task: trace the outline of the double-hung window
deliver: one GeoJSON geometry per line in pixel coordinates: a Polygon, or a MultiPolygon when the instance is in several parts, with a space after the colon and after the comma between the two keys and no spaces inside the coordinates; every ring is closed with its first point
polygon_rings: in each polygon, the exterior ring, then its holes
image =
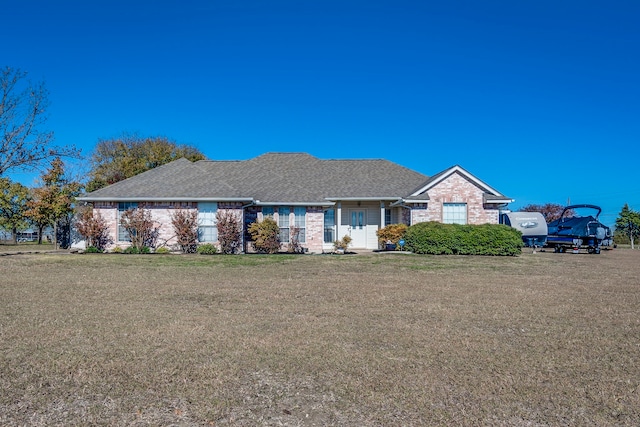
{"type": "Polygon", "coordinates": [[[335,235],[335,209],[329,209],[324,212],[324,243],[332,243],[336,240],[335,235]]]}
{"type": "Polygon", "coordinates": [[[129,234],[123,226],[122,228],[121,221],[122,216],[128,209],[136,209],[138,205],[138,202],[118,202],[117,229],[117,240],[120,242],[130,242],[131,240],[129,234]]]}
{"type": "Polygon", "coordinates": [[[218,241],[217,223],[216,219],[217,209],[217,202],[198,202],[198,238],[200,242],[207,242],[211,243],[218,241]]]}
{"type": "Polygon", "coordinates": [[[306,207],[294,207],[294,224],[296,228],[297,228],[299,232],[298,236],[298,240],[301,244],[306,242],[306,207]]]}
{"type": "Polygon", "coordinates": [[[443,223],[456,224],[467,224],[467,203],[443,203],[443,223]]]}
{"type": "Polygon", "coordinates": [[[284,243],[289,242],[290,236],[289,238],[290,230],[290,215],[291,209],[288,207],[279,207],[278,212],[278,223],[280,230],[280,241],[284,243]]]}
{"type": "Polygon", "coordinates": [[[386,226],[392,224],[392,212],[391,208],[387,208],[384,210],[385,214],[385,222],[384,226],[386,226]]]}

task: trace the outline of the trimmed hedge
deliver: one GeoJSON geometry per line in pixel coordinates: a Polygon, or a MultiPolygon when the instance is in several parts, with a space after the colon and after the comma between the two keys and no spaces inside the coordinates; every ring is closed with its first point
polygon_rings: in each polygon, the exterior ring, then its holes
{"type": "Polygon", "coordinates": [[[511,256],[520,255],[523,244],[521,232],[509,226],[493,224],[473,225],[447,224],[436,222],[425,222],[410,226],[405,235],[406,249],[418,254],[425,254],[490,255],[511,256]]]}

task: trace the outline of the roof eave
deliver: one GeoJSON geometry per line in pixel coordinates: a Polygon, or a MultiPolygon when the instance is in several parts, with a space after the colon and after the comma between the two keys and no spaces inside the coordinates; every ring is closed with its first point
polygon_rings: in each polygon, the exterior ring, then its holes
{"type": "Polygon", "coordinates": [[[257,206],[321,206],[319,207],[326,206],[332,206],[336,203],[330,202],[280,202],[264,201],[256,200],[254,204],[257,206]]]}
{"type": "Polygon", "coordinates": [[[79,197],[75,199],[84,202],[200,202],[253,202],[253,198],[235,198],[213,197],[79,197]]]}
{"type": "Polygon", "coordinates": [[[325,199],[329,201],[394,201],[398,200],[398,197],[326,197],[325,199]]]}

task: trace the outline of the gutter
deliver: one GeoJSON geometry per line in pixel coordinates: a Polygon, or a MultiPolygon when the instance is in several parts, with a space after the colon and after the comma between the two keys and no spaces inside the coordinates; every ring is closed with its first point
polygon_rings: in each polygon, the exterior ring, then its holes
{"type": "Polygon", "coordinates": [[[398,200],[398,198],[396,197],[326,197],[325,200],[332,201],[387,201],[398,200]]]}
{"type": "MultiPolygon", "coordinates": [[[[397,206],[408,208],[410,209],[411,207],[406,205],[407,201],[406,199],[400,199],[395,202],[391,204],[390,203],[390,207],[399,207],[397,206]]],[[[424,200],[416,199],[412,199],[407,202],[414,203],[423,203],[427,204],[431,201],[427,199],[424,200]]]]}
{"type": "Polygon", "coordinates": [[[308,202],[264,202],[259,200],[255,200],[254,205],[259,206],[318,206],[322,207],[327,206],[332,206],[336,204],[332,202],[330,203],[308,202]]]}
{"type": "Polygon", "coordinates": [[[166,197],[162,198],[140,197],[79,197],[75,199],[82,202],[195,202],[199,201],[210,202],[245,202],[250,201],[253,203],[252,199],[248,198],[219,198],[203,197],[166,197]]]}

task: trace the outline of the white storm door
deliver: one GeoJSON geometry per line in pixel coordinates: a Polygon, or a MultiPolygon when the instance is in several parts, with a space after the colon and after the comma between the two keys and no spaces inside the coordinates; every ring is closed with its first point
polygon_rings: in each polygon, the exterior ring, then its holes
{"type": "Polygon", "coordinates": [[[356,248],[366,248],[366,210],[350,210],[350,237],[352,238],[351,247],[356,248]]]}

